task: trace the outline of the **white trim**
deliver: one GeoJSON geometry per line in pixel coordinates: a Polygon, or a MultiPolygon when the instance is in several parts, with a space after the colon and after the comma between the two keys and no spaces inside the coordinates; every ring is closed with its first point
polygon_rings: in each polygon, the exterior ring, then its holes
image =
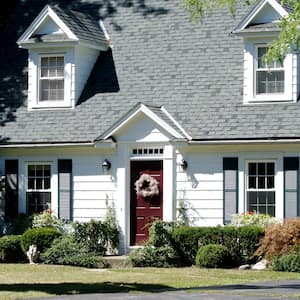
{"type": "Polygon", "coordinates": [[[24,144],[6,145],[0,145],[0,148],[39,148],[58,147],[72,147],[76,146],[83,147],[89,146],[93,147],[96,145],[92,142],[88,142],[84,143],[64,143],[58,144],[60,143],[54,144],[56,143],[50,144],[52,143],[38,144],[24,144]]]}
{"type": "Polygon", "coordinates": [[[26,43],[30,38],[31,36],[38,28],[48,16],[53,20],[56,24],[68,37],[68,38],[73,40],[78,41],[78,39],[76,36],[65,24],[57,15],[51,8],[48,4],[44,8],[27,29],[21,36],[18,40],[17,43],[18,45],[22,45],[22,43],[26,43]]]}
{"type": "Polygon", "coordinates": [[[147,107],[143,104],[141,104],[140,107],[133,112],[125,119],[119,124],[113,127],[103,138],[104,140],[115,134],[116,132],[132,120],[141,112],[143,113],[156,123],[167,131],[176,138],[183,138],[183,137],[179,132],[175,130],[153,112],[147,107]]]}
{"type": "Polygon", "coordinates": [[[173,122],[181,131],[185,136],[187,139],[191,140],[192,138],[184,129],[172,116],[165,108],[166,107],[162,106],[161,109],[173,122]]]}

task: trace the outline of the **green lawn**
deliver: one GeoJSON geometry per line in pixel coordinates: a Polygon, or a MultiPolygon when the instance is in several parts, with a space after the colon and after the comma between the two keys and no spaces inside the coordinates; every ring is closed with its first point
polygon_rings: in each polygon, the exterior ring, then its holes
{"type": "Polygon", "coordinates": [[[47,296],[65,294],[96,293],[111,292],[144,292],[170,290],[178,288],[185,288],[189,289],[219,285],[230,284],[236,284],[274,280],[300,279],[300,273],[286,273],[267,271],[244,271],[232,270],[185,268],[172,268],[168,269],[146,268],[108,269],[88,269],[72,267],[44,265],[14,264],[0,264],[0,299],[14,299],[22,297],[47,296]]]}

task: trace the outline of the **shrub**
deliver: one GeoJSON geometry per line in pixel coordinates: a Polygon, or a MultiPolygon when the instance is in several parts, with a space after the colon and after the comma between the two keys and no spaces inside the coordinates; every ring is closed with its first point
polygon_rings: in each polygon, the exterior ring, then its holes
{"type": "Polygon", "coordinates": [[[69,265],[85,267],[91,268],[95,267],[104,266],[104,264],[100,257],[96,257],[93,253],[90,253],[88,247],[81,243],[77,243],[72,236],[64,235],[54,240],[52,246],[46,250],[41,254],[40,258],[44,263],[48,264],[69,265]]]}
{"type": "Polygon", "coordinates": [[[159,220],[158,221],[154,221],[151,225],[149,229],[149,239],[147,243],[149,245],[157,247],[162,247],[166,245],[169,245],[174,246],[174,240],[172,236],[173,233],[175,228],[177,227],[177,223],[175,222],[167,222],[159,220]]]}
{"type": "Polygon", "coordinates": [[[235,259],[234,265],[237,265],[249,261],[257,247],[260,239],[263,235],[264,231],[261,227],[253,226],[235,227],[231,226],[221,227],[190,227],[182,226],[184,227],[175,228],[173,235],[174,240],[186,264],[189,265],[194,264],[197,252],[199,247],[210,244],[219,244],[225,246],[230,252],[235,259]]]}
{"type": "Polygon", "coordinates": [[[210,268],[219,268],[228,267],[232,266],[232,257],[229,251],[226,247],[222,245],[212,244],[207,244],[209,245],[201,246],[197,253],[196,258],[196,265],[201,267],[210,268]]]}
{"type": "Polygon", "coordinates": [[[11,235],[7,236],[4,236],[0,238],[0,262],[3,263],[14,263],[23,262],[25,261],[25,257],[20,244],[20,236],[16,235],[11,235]]]}
{"type": "Polygon", "coordinates": [[[32,225],[33,228],[41,228],[43,227],[54,228],[61,232],[62,233],[68,233],[69,229],[68,222],[62,220],[56,217],[51,211],[52,210],[46,210],[39,214],[36,214],[33,216],[32,225]]]}
{"type": "Polygon", "coordinates": [[[263,257],[270,260],[274,257],[281,256],[293,252],[300,244],[300,218],[295,218],[297,219],[292,219],[286,220],[281,224],[275,224],[268,227],[265,231],[265,236],[261,241],[259,247],[255,253],[255,255],[263,257]]]}
{"type": "Polygon", "coordinates": [[[22,249],[24,252],[28,251],[30,245],[36,245],[39,252],[43,252],[46,249],[50,247],[53,240],[58,237],[62,235],[61,234],[57,229],[51,228],[43,227],[41,228],[35,228],[26,230],[22,236],[21,237],[21,245],[22,249]]]}
{"type": "Polygon", "coordinates": [[[279,223],[279,220],[269,215],[265,214],[260,214],[249,211],[248,213],[244,214],[245,213],[239,214],[235,214],[232,219],[231,226],[238,226],[236,227],[251,225],[259,226],[265,228],[273,224],[279,223]]]}
{"type": "Polygon", "coordinates": [[[129,262],[132,266],[137,267],[166,267],[179,266],[181,260],[174,249],[171,246],[155,247],[147,245],[145,247],[137,249],[129,254],[129,262]]]}
{"type": "Polygon", "coordinates": [[[300,252],[296,252],[298,253],[292,253],[279,257],[274,258],[271,263],[271,268],[276,271],[296,272],[300,272],[300,252]]]}
{"type": "Polygon", "coordinates": [[[74,225],[74,234],[75,240],[79,243],[86,244],[90,252],[93,252],[101,256],[105,254],[108,248],[113,249],[117,248],[119,244],[119,231],[116,223],[106,219],[107,220],[103,222],[94,220],[86,223],[82,223],[76,222],[74,225]]]}

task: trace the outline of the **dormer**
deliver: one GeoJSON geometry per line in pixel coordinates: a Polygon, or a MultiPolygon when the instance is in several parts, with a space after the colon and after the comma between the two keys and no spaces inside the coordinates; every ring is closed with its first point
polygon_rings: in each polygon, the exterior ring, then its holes
{"type": "Polygon", "coordinates": [[[244,103],[289,102],[296,102],[299,95],[299,75],[298,67],[299,61],[296,53],[291,53],[287,54],[283,62],[275,61],[267,65],[263,58],[268,49],[268,45],[272,40],[276,39],[280,31],[279,23],[281,19],[287,16],[291,9],[289,5],[281,5],[279,0],[261,0],[251,9],[249,13],[245,16],[234,30],[233,33],[243,37],[244,41],[244,85],[243,89],[244,103]]]}
{"type": "Polygon", "coordinates": [[[109,38],[102,21],[97,22],[89,15],[74,11],[61,9],[57,6],[49,6],[47,5],[22,35],[17,42],[20,48],[28,49],[28,110],[39,109],[74,108],[79,98],[94,65],[101,51],[107,51],[109,48],[109,38]]]}

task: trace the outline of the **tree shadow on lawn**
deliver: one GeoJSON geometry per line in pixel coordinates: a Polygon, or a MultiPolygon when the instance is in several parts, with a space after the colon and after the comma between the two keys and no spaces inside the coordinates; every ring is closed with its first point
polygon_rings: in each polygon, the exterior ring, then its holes
{"type": "Polygon", "coordinates": [[[44,292],[50,295],[60,295],[81,294],[100,293],[141,292],[161,292],[177,290],[177,289],[165,285],[153,284],[147,284],[129,283],[115,282],[93,283],[86,283],[69,282],[65,283],[34,283],[14,284],[0,284],[0,291],[11,292],[44,292]]]}
{"type": "Polygon", "coordinates": [[[252,284],[223,285],[221,286],[208,286],[184,288],[174,288],[166,285],[152,284],[145,284],[118,282],[90,283],[79,283],[75,282],[63,283],[38,283],[34,284],[30,283],[26,284],[0,284],[0,291],[9,292],[43,292],[52,295],[63,295],[105,293],[119,293],[138,292],[155,293],[175,291],[207,291],[226,292],[230,291],[241,292],[246,292],[264,290],[265,293],[279,292],[292,293],[296,291],[294,290],[300,291],[300,284],[299,280],[292,280],[276,284],[276,282],[252,284]]]}

